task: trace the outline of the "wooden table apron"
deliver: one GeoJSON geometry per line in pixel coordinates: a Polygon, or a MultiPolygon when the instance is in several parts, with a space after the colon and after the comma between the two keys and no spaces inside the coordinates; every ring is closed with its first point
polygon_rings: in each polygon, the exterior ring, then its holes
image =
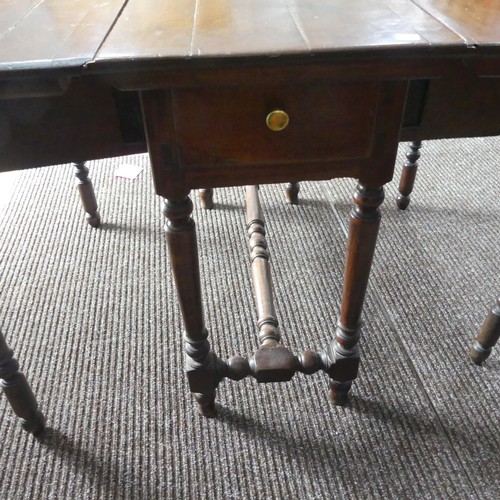
{"type": "Polygon", "coordinates": [[[296,372],[311,374],[321,370],[330,377],[330,400],[342,405],[358,372],[361,314],[380,221],[380,206],[384,198],[383,185],[392,179],[399,138],[431,138],[500,134],[495,109],[499,109],[500,97],[498,57],[473,58],[452,54],[439,57],[374,59],[284,63],[192,68],[174,70],[122,71],[80,76],[64,81],[55,80],[37,90],[37,79],[24,86],[26,97],[5,92],[1,103],[11,119],[10,141],[3,146],[0,168],[5,170],[144,151],[146,146],[140,133],[127,138],[123,118],[139,101],[157,194],[165,198],[166,233],[185,329],[187,372],[191,391],[196,395],[203,415],[214,415],[215,389],[224,378],[238,380],[251,375],[260,382],[289,381],[296,372]],[[191,189],[281,182],[330,179],[349,176],[358,179],[351,219],[340,317],[331,343],[318,352],[292,353],[281,344],[272,299],[263,217],[255,190],[248,190],[249,209],[248,224],[252,269],[261,282],[256,288],[260,348],[248,360],[238,355],[224,362],[211,349],[204,323],[195,229],[189,195],[191,189]],[[290,124],[282,131],[272,131],[266,124],[266,116],[276,110],[286,111],[290,124]],[[14,121],[19,110],[37,114],[40,107],[39,121],[14,121]],[[459,102],[450,89],[459,88],[458,79],[466,84],[459,102]],[[469,113],[483,117],[479,124],[470,123],[469,113]],[[32,139],[28,147],[19,148],[27,134],[32,139]],[[442,113],[449,109],[451,118],[443,120],[442,113]],[[122,96],[135,97],[123,104],[122,96]]]}

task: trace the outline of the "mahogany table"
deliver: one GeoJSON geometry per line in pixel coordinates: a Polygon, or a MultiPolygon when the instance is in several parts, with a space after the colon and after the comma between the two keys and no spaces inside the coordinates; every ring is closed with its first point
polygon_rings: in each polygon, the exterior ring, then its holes
{"type": "MultiPolygon", "coordinates": [[[[215,390],[223,378],[238,380],[251,375],[261,382],[287,381],[297,372],[311,374],[322,369],[330,377],[330,400],[342,405],[358,372],[360,320],[378,230],[385,185],[392,178],[398,141],[500,134],[500,0],[151,0],[0,0],[0,170],[20,169],[85,160],[145,151],[147,145],[157,194],[165,198],[166,234],[185,328],[186,366],[190,387],[206,416],[214,415],[215,390]],[[263,219],[256,184],[328,179],[347,176],[358,179],[351,219],[340,317],[331,343],[321,351],[293,354],[281,344],[273,301],[263,219]],[[189,192],[194,188],[247,185],[248,234],[258,318],[259,348],[250,359],[236,356],[224,362],[211,349],[203,318],[195,229],[189,192]]],[[[43,427],[43,419],[31,392],[3,338],[0,344],[0,378],[9,401],[28,429],[37,432],[43,427]]],[[[85,172],[79,168],[82,183],[86,182],[85,172]]]]}

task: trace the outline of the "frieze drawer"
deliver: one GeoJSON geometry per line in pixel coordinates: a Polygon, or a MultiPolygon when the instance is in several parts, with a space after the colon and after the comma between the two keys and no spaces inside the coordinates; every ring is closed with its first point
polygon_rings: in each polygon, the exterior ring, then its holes
{"type": "Polygon", "coordinates": [[[260,86],[196,89],[178,89],[173,92],[173,101],[178,159],[181,166],[188,169],[212,166],[237,166],[304,163],[316,161],[324,162],[367,158],[371,152],[379,91],[379,84],[375,82],[341,82],[283,86],[276,87],[260,86]]]}

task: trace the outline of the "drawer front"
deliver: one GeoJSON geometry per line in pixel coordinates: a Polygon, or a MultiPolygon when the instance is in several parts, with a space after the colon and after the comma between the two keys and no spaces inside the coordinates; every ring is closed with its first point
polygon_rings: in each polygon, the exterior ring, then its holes
{"type": "Polygon", "coordinates": [[[239,88],[180,89],[173,92],[176,137],[179,163],[186,168],[198,168],[207,166],[247,166],[252,165],[306,163],[311,160],[324,162],[369,157],[372,147],[379,88],[378,82],[342,82],[272,87],[266,86],[247,86],[239,88]],[[281,130],[271,130],[286,124],[286,118],[289,123],[281,130]]]}

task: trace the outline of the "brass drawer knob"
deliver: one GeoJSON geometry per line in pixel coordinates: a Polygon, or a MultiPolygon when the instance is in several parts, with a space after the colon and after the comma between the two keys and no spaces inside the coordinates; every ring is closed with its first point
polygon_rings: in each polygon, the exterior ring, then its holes
{"type": "Polygon", "coordinates": [[[288,126],[289,122],[289,116],[285,111],[281,110],[273,110],[267,115],[266,119],[266,123],[269,129],[276,132],[284,130],[288,126]]]}

